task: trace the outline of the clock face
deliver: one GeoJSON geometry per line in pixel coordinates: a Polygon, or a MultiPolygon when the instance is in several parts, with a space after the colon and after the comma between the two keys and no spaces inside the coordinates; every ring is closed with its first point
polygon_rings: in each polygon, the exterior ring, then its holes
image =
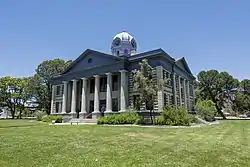
{"type": "Polygon", "coordinates": [[[136,43],[134,39],[132,39],[131,44],[134,49],[136,49],[136,43]]]}
{"type": "Polygon", "coordinates": [[[120,38],[116,38],[114,41],[114,45],[117,46],[119,46],[121,42],[120,38]]]}

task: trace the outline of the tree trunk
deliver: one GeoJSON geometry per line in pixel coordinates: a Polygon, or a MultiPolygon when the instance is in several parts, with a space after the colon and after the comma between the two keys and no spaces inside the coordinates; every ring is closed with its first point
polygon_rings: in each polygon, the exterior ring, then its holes
{"type": "Polygon", "coordinates": [[[11,108],[12,119],[15,119],[15,112],[16,110],[15,103],[13,108],[11,108]]]}
{"type": "Polygon", "coordinates": [[[151,124],[155,123],[153,121],[152,113],[152,110],[150,110],[150,114],[151,124]]]}
{"type": "Polygon", "coordinates": [[[217,111],[222,117],[223,119],[227,119],[226,118],[222,111],[221,110],[221,109],[217,104],[216,102],[216,107],[217,111]]]}
{"type": "Polygon", "coordinates": [[[19,119],[21,119],[22,115],[22,108],[20,106],[19,113],[19,119]]]}
{"type": "Polygon", "coordinates": [[[155,124],[155,114],[154,109],[152,110],[153,116],[153,124],[155,124]]]}
{"type": "Polygon", "coordinates": [[[13,120],[15,117],[15,110],[14,112],[12,108],[11,111],[11,115],[13,120]]]}

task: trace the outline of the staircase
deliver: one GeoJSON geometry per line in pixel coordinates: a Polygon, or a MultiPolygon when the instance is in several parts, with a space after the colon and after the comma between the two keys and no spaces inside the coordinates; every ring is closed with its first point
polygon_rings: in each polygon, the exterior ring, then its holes
{"type": "Polygon", "coordinates": [[[96,124],[97,123],[97,119],[81,119],[81,123],[87,123],[85,124],[89,123],[93,124],[94,122],[96,124]]]}
{"type": "Polygon", "coordinates": [[[97,124],[97,119],[90,119],[78,118],[74,118],[70,120],[69,119],[68,123],[75,124],[81,123],[82,124],[97,124]]]}

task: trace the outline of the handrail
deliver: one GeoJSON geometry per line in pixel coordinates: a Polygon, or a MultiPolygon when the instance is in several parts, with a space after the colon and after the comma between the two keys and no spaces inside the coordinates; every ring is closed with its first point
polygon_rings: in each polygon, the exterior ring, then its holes
{"type": "Polygon", "coordinates": [[[91,114],[92,116],[92,112],[90,113],[89,114],[84,117],[86,118],[90,116],[91,114]]]}

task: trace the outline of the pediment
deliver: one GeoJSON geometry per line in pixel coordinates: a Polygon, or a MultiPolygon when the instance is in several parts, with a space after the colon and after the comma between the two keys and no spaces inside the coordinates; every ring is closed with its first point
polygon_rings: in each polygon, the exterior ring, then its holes
{"type": "Polygon", "coordinates": [[[92,50],[88,49],[84,52],[74,61],[72,63],[63,73],[63,74],[75,72],[80,71],[86,69],[90,69],[88,68],[102,66],[114,63],[119,61],[122,60],[120,57],[115,56],[107,54],[92,50]]]}
{"type": "Polygon", "coordinates": [[[181,58],[176,60],[176,65],[185,71],[191,74],[192,74],[192,73],[184,57],[181,58]]]}

